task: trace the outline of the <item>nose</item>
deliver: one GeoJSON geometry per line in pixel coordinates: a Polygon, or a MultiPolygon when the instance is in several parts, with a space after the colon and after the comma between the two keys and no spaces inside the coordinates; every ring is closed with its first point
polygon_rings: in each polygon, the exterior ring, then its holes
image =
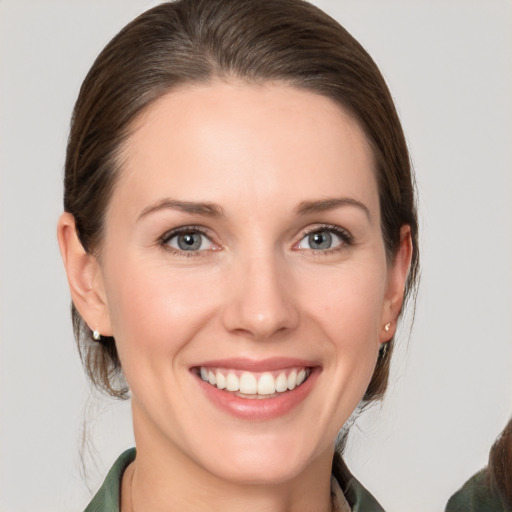
{"type": "Polygon", "coordinates": [[[275,256],[261,256],[247,259],[238,265],[226,284],[226,301],[222,316],[224,327],[231,332],[259,340],[269,339],[275,335],[291,331],[297,327],[299,320],[299,311],[293,295],[293,281],[291,273],[285,261],[281,261],[275,256]]]}

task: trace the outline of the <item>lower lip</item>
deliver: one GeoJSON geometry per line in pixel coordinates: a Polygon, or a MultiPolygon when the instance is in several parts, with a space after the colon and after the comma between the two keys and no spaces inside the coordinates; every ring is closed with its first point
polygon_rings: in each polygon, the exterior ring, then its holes
{"type": "Polygon", "coordinates": [[[197,375],[196,380],[207,396],[209,400],[222,410],[242,419],[253,420],[268,420],[280,417],[285,415],[304,401],[313,387],[320,372],[318,368],[313,368],[311,373],[306,381],[293,390],[280,393],[276,396],[271,398],[252,398],[248,399],[240,397],[232,393],[217,388],[205,382],[197,375]]]}

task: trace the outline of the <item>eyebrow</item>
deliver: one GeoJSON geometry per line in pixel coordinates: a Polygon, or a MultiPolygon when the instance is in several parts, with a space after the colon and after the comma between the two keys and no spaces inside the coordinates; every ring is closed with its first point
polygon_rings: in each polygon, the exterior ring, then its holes
{"type": "Polygon", "coordinates": [[[341,207],[350,206],[355,207],[363,211],[368,219],[371,220],[371,215],[367,206],[363,203],[353,198],[345,197],[341,197],[339,198],[332,198],[316,201],[304,201],[300,203],[296,209],[297,213],[301,215],[307,215],[327,211],[341,207]]]}
{"type": "Polygon", "coordinates": [[[187,213],[211,217],[219,217],[224,216],[223,210],[220,206],[213,203],[201,202],[181,201],[169,198],[165,198],[145,208],[138,217],[137,221],[146,216],[155,212],[167,209],[182,211],[187,213]]]}
{"type": "MultiPolygon", "coordinates": [[[[142,211],[137,220],[157,211],[168,209],[178,210],[187,213],[211,217],[220,217],[224,216],[224,210],[218,205],[213,203],[203,202],[180,201],[175,199],[165,198],[147,207],[142,211]]],[[[371,220],[371,216],[368,208],[361,202],[356,199],[345,197],[313,201],[304,201],[299,204],[295,211],[300,215],[308,215],[347,206],[357,207],[363,211],[369,220],[371,220]]]]}

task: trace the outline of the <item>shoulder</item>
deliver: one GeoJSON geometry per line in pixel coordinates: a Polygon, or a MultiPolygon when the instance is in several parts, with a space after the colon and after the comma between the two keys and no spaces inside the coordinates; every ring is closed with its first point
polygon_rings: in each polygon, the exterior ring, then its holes
{"type": "Polygon", "coordinates": [[[350,507],[352,512],[385,512],[382,507],[368,490],[352,475],[339,454],[335,453],[333,461],[333,475],[337,480],[350,507]]]}
{"type": "Polygon", "coordinates": [[[131,448],[123,453],[116,461],[110,470],[102,485],[84,512],[119,512],[120,494],[121,482],[123,474],[128,465],[135,460],[136,452],[135,448],[131,448]]]}
{"type": "Polygon", "coordinates": [[[486,468],[477,473],[464,484],[462,488],[455,493],[449,500],[446,507],[445,512],[504,512],[507,510],[498,493],[493,490],[490,486],[486,468]]]}

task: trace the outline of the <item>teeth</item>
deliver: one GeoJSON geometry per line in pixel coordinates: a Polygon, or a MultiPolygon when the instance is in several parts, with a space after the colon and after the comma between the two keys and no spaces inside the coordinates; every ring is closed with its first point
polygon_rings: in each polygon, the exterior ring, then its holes
{"type": "Polygon", "coordinates": [[[287,382],[289,391],[290,390],[292,390],[296,387],[297,383],[297,373],[294,369],[288,376],[287,382]]]}
{"type": "Polygon", "coordinates": [[[226,379],[223,374],[219,371],[217,371],[216,374],[216,385],[218,389],[222,389],[221,390],[226,388],[226,379]]]}
{"type": "Polygon", "coordinates": [[[226,381],[226,389],[229,391],[239,391],[240,384],[239,381],[238,377],[233,373],[229,373],[227,376],[226,381]]]}
{"type": "Polygon", "coordinates": [[[302,384],[310,374],[310,370],[305,368],[291,369],[288,374],[284,371],[273,374],[269,372],[265,372],[261,374],[255,374],[251,372],[244,372],[240,374],[233,370],[208,369],[204,367],[200,367],[200,375],[202,380],[221,390],[224,389],[231,392],[239,392],[245,395],[272,395],[294,389],[302,384]]]}
{"type": "Polygon", "coordinates": [[[278,392],[283,392],[288,390],[288,386],[286,374],[284,373],[280,373],[275,382],[275,390],[278,392]]]}
{"type": "Polygon", "coordinates": [[[240,381],[240,386],[239,391],[244,394],[256,394],[258,387],[257,381],[254,375],[250,373],[246,372],[241,375],[240,381]]]}
{"type": "Polygon", "coordinates": [[[275,393],[276,389],[274,377],[269,373],[264,373],[258,381],[257,387],[257,391],[259,395],[269,395],[275,393]]]}

